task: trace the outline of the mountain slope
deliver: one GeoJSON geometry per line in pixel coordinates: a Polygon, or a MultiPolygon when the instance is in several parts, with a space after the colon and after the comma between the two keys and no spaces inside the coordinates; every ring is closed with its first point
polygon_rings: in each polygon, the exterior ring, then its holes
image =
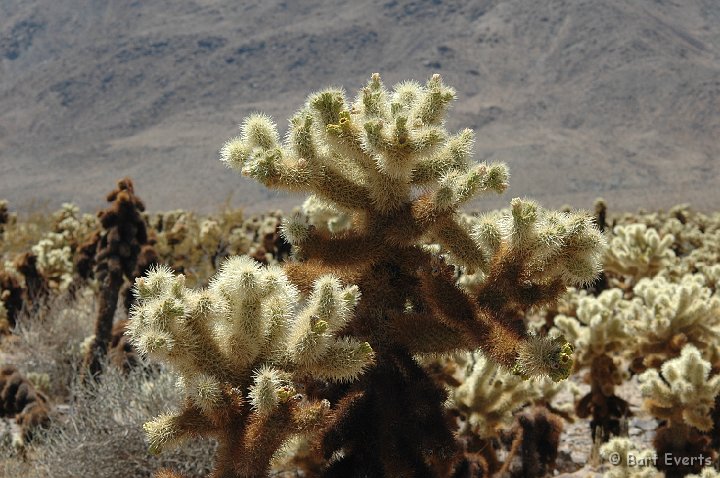
{"type": "Polygon", "coordinates": [[[720,193],[720,3],[713,0],[637,0],[526,0],[443,2],[437,0],[395,1],[290,1],[234,2],[229,0],[102,2],[90,0],[0,0],[0,195],[20,207],[32,199],[49,200],[52,206],[69,200],[89,209],[100,207],[102,195],[119,176],[131,175],[151,209],[212,209],[233,193],[233,202],[254,208],[289,207],[298,200],[267,190],[224,170],[216,152],[247,113],[260,109],[274,115],[281,127],[310,91],[330,85],[343,85],[353,93],[377,70],[389,85],[409,77],[421,80],[438,71],[459,93],[449,128],[474,127],[477,133],[476,158],[509,162],[513,176],[509,193],[483,204],[502,206],[515,194],[535,197],[551,207],[566,203],[588,208],[596,195],[606,196],[613,208],[662,207],[686,200],[701,208],[718,208],[720,193]]]}

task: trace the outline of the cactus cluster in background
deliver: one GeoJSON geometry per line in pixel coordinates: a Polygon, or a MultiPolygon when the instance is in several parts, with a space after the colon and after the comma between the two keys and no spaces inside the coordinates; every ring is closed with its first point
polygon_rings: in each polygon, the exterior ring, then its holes
{"type": "Polygon", "coordinates": [[[66,203],[58,211],[53,214],[53,222],[52,231],[45,234],[31,249],[37,257],[37,267],[39,271],[47,280],[50,288],[61,291],[67,289],[73,281],[74,275],[74,257],[85,238],[98,227],[99,223],[96,217],[89,214],[80,214],[78,207],[72,204],[66,203]]]}
{"type": "Polygon", "coordinates": [[[674,251],[670,247],[673,243],[675,237],[670,234],[665,235],[661,238],[656,230],[652,228],[647,228],[644,224],[616,225],[604,261],[604,270],[626,278],[633,284],[643,277],[651,277],[657,274],[662,267],[675,257],[674,251]]]}
{"type": "Polygon", "coordinates": [[[160,262],[169,265],[176,271],[184,274],[189,285],[204,285],[216,271],[223,259],[230,256],[247,254],[263,264],[276,264],[286,259],[290,253],[290,246],[281,236],[279,232],[283,212],[277,211],[261,215],[254,215],[246,218],[240,209],[225,208],[220,214],[202,219],[190,212],[178,211],[151,215],[147,220],[154,233],[155,248],[160,262]]]}
{"type": "Polygon", "coordinates": [[[675,282],[671,282],[662,277],[641,280],[634,289],[634,295],[642,307],[642,313],[638,315],[636,352],[638,359],[642,359],[641,366],[658,368],[664,361],[677,356],[686,344],[692,344],[701,350],[707,360],[717,361],[720,357],[720,297],[704,286],[705,280],[701,275],[688,275],[683,276],[675,282]]]}

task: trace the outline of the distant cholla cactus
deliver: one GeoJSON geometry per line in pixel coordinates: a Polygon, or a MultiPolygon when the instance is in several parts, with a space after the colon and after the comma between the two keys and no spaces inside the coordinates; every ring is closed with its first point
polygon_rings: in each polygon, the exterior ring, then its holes
{"type": "Polygon", "coordinates": [[[660,274],[673,281],[689,273],[696,273],[706,267],[720,263],[720,213],[716,212],[708,215],[692,211],[685,207],[672,208],[668,213],[652,214],[648,216],[641,216],[636,219],[652,224],[657,228],[661,235],[672,234],[675,239],[672,247],[677,256],[676,260],[662,270],[660,274]]]}
{"type": "Polygon", "coordinates": [[[214,435],[220,442],[214,476],[243,477],[265,476],[273,454],[293,434],[309,433],[319,426],[328,412],[328,402],[302,399],[294,385],[306,376],[340,382],[354,381],[372,362],[374,354],[368,343],[335,336],[351,319],[360,294],[355,286],[343,287],[335,277],[323,276],[314,282],[313,290],[303,309],[295,310],[300,295],[279,267],[262,268],[249,257],[232,257],[223,264],[207,290],[194,291],[185,287],[183,275],[174,276],[167,268],[158,268],[136,282],[136,292],[140,303],[133,311],[128,331],[133,343],[141,353],[170,364],[179,375],[179,384],[187,398],[182,410],[159,417],[145,425],[151,450],[156,452],[195,435],[214,435]]]}
{"type": "Polygon", "coordinates": [[[464,447],[467,458],[473,460],[476,466],[482,467],[483,476],[491,476],[500,469],[500,463],[494,449],[493,440],[497,439],[501,428],[508,428],[513,424],[514,413],[527,404],[534,395],[534,382],[524,381],[519,377],[499,368],[496,364],[484,357],[479,353],[466,353],[465,360],[459,358],[460,363],[465,362],[465,376],[461,378],[461,384],[452,390],[448,405],[457,410],[462,418],[459,429],[457,433],[464,447]]]}
{"type": "Polygon", "coordinates": [[[239,255],[247,253],[250,245],[250,240],[243,232],[244,216],[242,210],[226,208],[223,212],[215,217],[209,217],[201,221],[199,225],[199,233],[193,230],[189,232],[188,238],[199,242],[196,247],[208,258],[214,272],[218,267],[222,260],[231,255],[239,255]]]}
{"type": "Polygon", "coordinates": [[[290,246],[280,237],[279,230],[282,213],[277,211],[257,216],[244,217],[241,209],[226,208],[219,214],[201,218],[191,212],[175,211],[157,215],[150,220],[157,233],[156,247],[161,258],[176,270],[184,274],[189,285],[205,284],[216,271],[222,260],[229,256],[246,254],[264,264],[277,263],[287,258],[290,252],[290,246]]]}
{"type": "Polygon", "coordinates": [[[281,234],[283,214],[278,210],[264,215],[250,217],[244,226],[251,234],[253,245],[249,248],[248,255],[258,261],[264,264],[273,264],[281,262],[289,258],[291,250],[291,246],[281,234]]]}
{"type": "MultiPolygon", "coordinates": [[[[517,453],[517,447],[521,446],[532,447],[532,433],[527,433],[537,419],[546,423],[559,435],[562,429],[562,419],[547,410],[556,411],[566,416],[565,411],[555,409],[550,403],[557,394],[565,388],[566,382],[555,382],[546,377],[530,380],[524,380],[504,370],[478,352],[470,352],[455,358],[463,371],[456,378],[461,384],[450,388],[450,398],[447,405],[453,413],[458,413],[462,418],[458,432],[459,437],[464,447],[466,459],[472,461],[483,470],[482,476],[491,476],[499,470],[500,463],[496,455],[493,442],[498,439],[501,429],[509,429],[512,424],[517,442],[511,454],[517,453]],[[521,419],[522,424],[517,423],[516,411],[530,404],[535,405],[521,419]],[[523,439],[528,440],[523,446],[523,439]]],[[[523,467],[529,466],[533,460],[527,460],[523,457],[523,467]]]]}
{"type": "Polygon", "coordinates": [[[554,320],[556,326],[576,347],[578,351],[577,367],[589,367],[589,380],[592,388],[576,405],[576,414],[582,418],[593,416],[590,424],[593,437],[601,430],[605,439],[620,433],[621,420],[629,414],[629,405],[625,400],[615,395],[615,386],[622,384],[622,373],[614,356],[628,347],[633,338],[632,324],[640,310],[639,305],[623,299],[623,292],[619,289],[604,290],[598,297],[585,297],[580,299],[576,313],[577,317],[558,315],[554,320]]]}
{"type": "MultiPolygon", "coordinates": [[[[193,213],[180,210],[176,210],[154,215],[151,220],[151,225],[156,232],[155,237],[156,241],[155,247],[161,261],[184,273],[188,282],[194,283],[196,275],[206,275],[196,270],[202,262],[204,266],[204,252],[198,243],[200,239],[199,226],[199,221],[193,213]]],[[[208,274],[202,279],[206,279],[212,274],[208,274]]]]}
{"type": "Polygon", "coordinates": [[[24,306],[24,291],[19,279],[19,274],[12,268],[8,267],[8,264],[0,264],[0,300],[1,308],[5,311],[4,316],[5,320],[4,325],[0,327],[5,332],[9,332],[9,329],[15,326],[17,318],[24,306]]]}
{"type": "Polygon", "coordinates": [[[293,116],[284,143],[271,119],[261,114],[250,115],[242,124],[239,136],[228,141],[221,150],[222,162],[269,187],[307,193],[352,218],[350,228],[313,227],[304,215],[294,215],[283,223],[283,233],[301,260],[284,265],[291,282],[306,291],[317,277],[329,272],[360,288],[364,299],[347,333],[371,343],[378,352],[377,365],[348,389],[335,392],[344,395],[323,435],[323,453],[331,462],[326,476],[426,476],[449,473],[456,444],[443,416],[442,404],[445,394],[418,365],[413,355],[480,348],[490,359],[524,376],[548,375],[557,380],[567,377],[572,363],[570,345],[561,338],[538,337],[527,332],[523,317],[527,310],[552,303],[569,285],[589,283],[598,275],[605,239],[585,214],[547,212],[530,200],[513,199],[508,213],[483,219],[474,230],[460,217],[458,208],[480,194],[505,191],[509,174],[504,164],[477,164],[470,160],[475,135],[468,128],[452,135],[443,125],[456,92],[434,74],[424,86],[412,81],[400,83],[389,91],[376,73],[353,101],[341,89],[331,88],[310,95],[304,106],[293,116]],[[482,271],[482,282],[468,292],[456,286],[455,268],[469,274],[482,271]],[[441,254],[425,249],[427,243],[438,243],[441,254]],[[362,440],[362,436],[385,436],[383,440],[362,440]]]}
{"type": "Polygon", "coordinates": [[[4,200],[0,200],[0,236],[4,233],[5,225],[9,222],[10,214],[8,208],[8,201],[3,199],[4,200]]]}
{"type": "Polygon", "coordinates": [[[662,277],[641,280],[634,288],[635,300],[643,306],[644,310],[639,316],[635,326],[637,337],[633,349],[637,357],[643,357],[643,364],[647,367],[657,367],[667,359],[677,356],[686,343],[690,343],[702,350],[706,358],[711,358],[717,355],[717,350],[720,339],[720,297],[713,295],[711,290],[704,286],[705,280],[702,275],[687,275],[682,277],[679,283],[672,283],[662,277]]]}
{"type": "Polygon", "coordinates": [[[591,365],[594,358],[601,355],[614,353],[622,351],[626,348],[629,341],[634,337],[632,327],[633,323],[640,311],[639,305],[624,299],[622,290],[616,288],[604,291],[597,297],[583,297],[579,299],[575,318],[561,314],[555,317],[554,321],[556,326],[577,349],[576,362],[578,368],[591,365]]]}
{"type": "MultiPolygon", "coordinates": [[[[158,263],[156,252],[149,241],[148,233],[145,221],[141,214],[145,209],[144,203],[135,193],[133,181],[127,177],[118,181],[116,188],[107,195],[106,200],[112,204],[97,214],[103,230],[95,233],[89,243],[82,247],[84,253],[94,251],[94,258],[84,258],[83,262],[89,259],[84,267],[89,268],[89,263],[94,263],[94,274],[99,283],[98,294],[98,307],[94,338],[84,357],[84,363],[90,376],[97,376],[102,371],[102,359],[106,356],[108,347],[111,341],[114,317],[121,289],[126,279],[131,283],[136,278],[142,275],[153,265],[158,263]]],[[[127,284],[122,298],[128,311],[132,301],[131,288],[127,284]]]]}
{"type": "Polygon", "coordinates": [[[219,243],[222,238],[222,232],[220,226],[216,220],[212,219],[205,219],[200,224],[199,238],[201,245],[213,245],[219,243]]]}
{"type": "Polygon", "coordinates": [[[60,210],[53,213],[54,227],[54,231],[65,236],[67,241],[74,244],[78,243],[94,229],[95,229],[98,223],[98,219],[94,216],[90,214],[80,214],[78,207],[71,203],[63,203],[60,210]]]}
{"type": "Polygon", "coordinates": [[[600,447],[600,454],[604,461],[612,464],[612,466],[603,476],[603,478],[660,478],[664,476],[654,466],[660,459],[654,451],[649,449],[640,450],[633,441],[625,437],[615,437],[600,447]]]}
{"type": "Polygon", "coordinates": [[[51,408],[45,395],[36,389],[34,385],[12,365],[1,365],[0,370],[0,417],[14,417],[20,431],[20,435],[15,437],[17,445],[22,445],[31,439],[36,428],[45,427],[51,422],[49,417],[51,408]]]}
{"type": "Polygon", "coordinates": [[[657,274],[663,266],[676,257],[671,247],[675,238],[670,234],[665,235],[661,238],[657,231],[642,224],[632,224],[630,225],[619,225],[614,228],[613,235],[607,250],[604,262],[605,271],[622,276],[629,277],[633,284],[643,277],[651,277],[657,274]]]}
{"type": "Polygon", "coordinates": [[[643,395],[646,399],[646,405],[651,414],[661,419],[670,421],[668,426],[674,426],[683,423],[702,431],[710,431],[713,424],[709,413],[714,407],[715,398],[720,392],[720,375],[710,376],[710,364],[703,360],[698,350],[693,345],[686,345],[683,349],[680,357],[667,361],[662,365],[660,374],[656,369],[648,370],[639,376],[642,385],[641,390],[643,395]]]}
{"type": "Polygon", "coordinates": [[[533,381],[526,381],[502,369],[479,353],[468,353],[467,374],[462,380],[462,384],[452,391],[451,403],[467,416],[467,425],[469,429],[461,432],[474,434],[481,438],[490,438],[496,436],[499,427],[511,425],[513,418],[513,412],[521,408],[529,402],[534,393],[535,385],[533,381]]]}
{"type": "Polygon", "coordinates": [[[48,280],[51,288],[62,290],[67,288],[72,281],[73,265],[73,254],[70,246],[67,242],[65,237],[61,234],[50,232],[30,249],[37,257],[37,265],[38,269],[48,280]]]}
{"type": "MultiPolygon", "coordinates": [[[[665,362],[662,366],[660,374],[656,369],[649,370],[640,375],[641,391],[646,400],[645,406],[651,414],[664,422],[655,435],[654,444],[659,456],[664,456],[668,453],[675,458],[705,456],[712,462],[717,455],[710,445],[711,440],[709,434],[713,427],[711,412],[716,404],[716,398],[720,392],[720,375],[710,376],[711,364],[702,359],[700,352],[693,345],[685,345],[679,357],[665,362]]],[[[671,470],[675,473],[699,472],[702,467],[711,463],[697,462],[697,457],[690,465],[680,466],[674,464],[669,466],[664,461],[659,463],[659,468],[671,470]]]]}
{"type": "Polygon", "coordinates": [[[53,212],[53,230],[46,233],[31,249],[37,260],[36,265],[39,273],[43,275],[48,282],[48,286],[52,289],[58,291],[66,290],[72,282],[74,269],[73,262],[73,256],[85,237],[89,235],[93,229],[97,228],[98,222],[94,216],[87,214],[80,215],[78,207],[70,203],[64,203],[59,211],[53,212]]]}
{"type": "Polygon", "coordinates": [[[608,227],[607,218],[607,205],[606,201],[602,198],[597,198],[594,203],[594,217],[595,223],[598,228],[601,232],[605,232],[606,228],[608,227]]]}

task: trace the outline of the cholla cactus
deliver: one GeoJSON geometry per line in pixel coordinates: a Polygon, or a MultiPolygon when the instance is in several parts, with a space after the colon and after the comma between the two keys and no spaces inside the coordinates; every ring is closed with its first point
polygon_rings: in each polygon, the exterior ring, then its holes
{"type": "Polygon", "coordinates": [[[612,463],[612,468],[603,475],[604,478],[660,478],[664,476],[655,466],[658,461],[658,456],[654,451],[646,449],[640,451],[630,439],[623,437],[615,437],[600,447],[600,455],[607,462],[612,463]]]}
{"type": "Polygon", "coordinates": [[[32,436],[36,428],[49,425],[50,406],[46,397],[33,386],[13,365],[2,365],[0,369],[0,417],[13,417],[20,428],[19,444],[26,443],[32,436]]]}
{"type": "Polygon", "coordinates": [[[273,454],[293,434],[311,432],[321,424],[328,411],[327,401],[303,400],[293,385],[306,376],[340,382],[353,381],[373,361],[373,352],[368,343],[336,336],[352,317],[359,295],[356,286],[342,287],[337,277],[323,276],[314,282],[313,290],[304,309],[295,311],[299,293],[279,267],[262,268],[249,257],[234,257],[224,263],[207,290],[198,291],[186,289],[183,275],[175,276],[166,268],[156,269],[137,281],[136,288],[139,304],[133,311],[128,333],[140,352],[170,364],[180,376],[178,382],[187,397],[182,410],[160,416],[145,425],[151,450],[156,452],[193,436],[212,435],[220,441],[213,477],[246,477],[265,476],[273,454]]]}
{"type": "Polygon", "coordinates": [[[53,231],[64,236],[66,241],[74,248],[79,242],[96,228],[98,224],[98,218],[90,214],[80,214],[78,207],[71,203],[63,203],[60,209],[52,215],[54,224],[53,231]]]}
{"type": "Polygon", "coordinates": [[[73,258],[75,254],[82,246],[82,241],[98,227],[98,220],[94,216],[87,214],[80,215],[79,210],[76,206],[70,203],[64,203],[61,208],[53,214],[53,230],[44,234],[42,238],[32,247],[32,252],[37,258],[37,269],[47,280],[50,288],[56,291],[66,291],[73,281],[73,275],[74,269],[73,258]]]}
{"type": "MultiPolygon", "coordinates": [[[[140,213],[145,209],[144,203],[135,195],[132,181],[128,177],[118,181],[117,188],[107,195],[107,200],[112,205],[98,214],[104,232],[94,235],[97,241],[94,260],[95,264],[94,271],[100,285],[98,293],[99,302],[94,337],[83,360],[91,376],[97,375],[101,370],[101,363],[107,352],[108,345],[111,339],[113,322],[121,287],[126,277],[131,281],[143,274],[157,259],[153,248],[149,245],[146,225],[140,213]]],[[[126,296],[126,306],[130,302],[126,296]]]]}
{"type": "Polygon", "coordinates": [[[9,221],[10,216],[8,208],[8,200],[0,200],[0,237],[3,234],[5,226],[9,221]]]}
{"type": "Polygon", "coordinates": [[[521,471],[522,475],[527,477],[546,476],[554,470],[558,454],[558,449],[563,428],[563,420],[543,406],[529,408],[518,415],[512,431],[514,436],[513,442],[509,455],[506,459],[504,468],[509,469],[512,462],[511,458],[518,452],[520,456],[522,466],[521,471]]]}
{"type": "Polygon", "coordinates": [[[27,309],[32,316],[42,307],[46,300],[49,292],[49,284],[47,279],[38,269],[38,258],[33,252],[25,252],[16,257],[13,264],[14,268],[23,278],[24,285],[23,296],[23,300],[27,309]]]}
{"type": "Polygon", "coordinates": [[[162,262],[185,274],[188,283],[201,282],[195,279],[200,276],[205,280],[212,274],[207,272],[202,268],[210,266],[204,260],[203,248],[199,246],[200,234],[200,227],[198,218],[191,212],[177,210],[155,215],[151,220],[151,224],[156,233],[156,249],[162,262]]]}
{"type": "Polygon", "coordinates": [[[222,260],[231,255],[240,255],[248,252],[250,242],[242,231],[244,219],[242,210],[238,209],[225,208],[217,217],[210,217],[201,221],[199,225],[199,231],[196,236],[195,231],[189,231],[189,239],[199,240],[197,246],[209,260],[213,272],[217,269],[222,260]]]}
{"type": "Polygon", "coordinates": [[[642,224],[632,224],[630,225],[618,225],[613,230],[613,235],[606,253],[604,264],[605,271],[614,274],[628,277],[633,284],[643,277],[651,277],[657,274],[662,267],[676,257],[671,247],[675,238],[670,234],[666,234],[661,238],[657,231],[642,224]]]}
{"type": "Polygon", "coordinates": [[[583,297],[579,299],[575,317],[561,314],[554,318],[555,325],[576,348],[576,364],[578,368],[590,366],[596,356],[612,354],[624,349],[633,336],[632,325],[640,310],[639,305],[623,299],[623,291],[616,288],[602,292],[598,297],[583,297]]]}
{"type": "Polygon", "coordinates": [[[8,329],[15,326],[17,317],[23,307],[23,289],[16,274],[2,268],[0,268],[0,302],[5,313],[5,317],[8,329]]]}
{"type": "Polygon", "coordinates": [[[482,476],[491,476],[501,468],[494,448],[502,430],[509,431],[514,437],[511,449],[501,469],[508,470],[514,456],[519,453],[522,458],[523,473],[527,476],[538,476],[542,474],[539,470],[552,468],[556,457],[558,441],[563,427],[561,417],[567,417],[571,410],[556,409],[551,403],[556,395],[567,388],[568,382],[555,382],[546,376],[529,381],[523,380],[498,366],[477,351],[456,356],[448,363],[455,364],[455,371],[446,363],[438,377],[450,389],[450,397],[446,404],[451,415],[459,418],[459,429],[457,433],[468,465],[482,470],[482,476]],[[521,416],[515,412],[528,405],[532,405],[521,416]]]}
{"type": "Polygon", "coordinates": [[[674,473],[698,472],[705,463],[699,462],[697,456],[704,456],[712,460],[717,455],[710,446],[709,433],[713,427],[711,412],[715,405],[716,398],[720,392],[720,376],[710,377],[710,364],[702,359],[700,352],[693,345],[685,345],[679,357],[665,362],[662,366],[660,374],[656,369],[649,370],[640,375],[641,391],[646,400],[645,406],[652,415],[665,422],[657,431],[654,440],[654,444],[659,456],[664,456],[668,453],[675,458],[694,457],[690,465],[667,464],[663,461],[659,469],[672,469],[674,473]]]}
{"type": "Polygon", "coordinates": [[[578,351],[576,366],[590,368],[587,378],[591,385],[591,391],[579,400],[576,406],[576,412],[581,419],[592,415],[591,425],[593,438],[601,429],[604,440],[619,433],[621,420],[629,414],[629,406],[625,400],[615,395],[615,386],[622,384],[622,374],[614,355],[626,348],[633,337],[632,322],[639,313],[639,305],[623,299],[623,292],[619,289],[611,289],[602,292],[598,297],[585,297],[580,299],[576,313],[577,317],[559,315],[555,317],[555,325],[576,347],[578,351]]]}
{"type": "Polygon", "coordinates": [[[465,358],[459,358],[460,363],[465,362],[465,377],[461,378],[462,383],[451,391],[448,405],[458,413],[461,419],[458,435],[462,443],[467,458],[475,461],[477,465],[483,468],[483,476],[491,476],[501,468],[492,442],[497,439],[500,428],[508,428],[512,425],[515,412],[525,406],[535,394],[534,382],[524,380],[501,369],[494,363],[477,352],[468,353],[465,358]]]}
{"type": "Polygon", "coordinates": [[[50,287],[57,290],[65,290],[72,281],[73,265],[73,256],[71,248],[62,234],[54,233],[49,233],[31,248],[32,252],[38,257],[38,269],[49,281],[50,287]]]}
{"type": "Polygon", "coordinates": [[[662,277],[641,280],[634,289],[635,298],[644,308],[643,313],[639,314],[636,323],[637,339],[633,348],[636,356],[643,357],[642,365],[646,367],[657,367],[668,358],[676,357],[686,343],[690,343],[702,350],[707,359],[713,359],[717,354],[718,343],[720,339],[720,297],[713,295],[711,290],[704,286],[706,280],[700,275],[684,275],[678,283],[672,283],[662,277]]]}
{"type": "Polygon", "coordinates": [[[606,201],[602,198],[597,198],[594,203],[594,216],[595,222],[598,228],[601,232],[605,232],[606,228],[608,227],[607,218],[607,205],[606,201]]]}
{"type": "Polygon", "coordinates": [[[707,215],[692,211],[687,208],[674,208],[666,214],[655,214],[645,217],[637,218],[648,222],[653,220],[661,234],[671,234],[676,238],[672,247],[678,258],[660,272],[662,276],[674,281],[686,274],[699,272],[706,267],[711,266],[720,262],[720,213],[716,212],[711,215],[707,215]]]}
{"type": "Polygon", "coordinates": [[[475,134],[468,129],[452,135],[444,127],[444,117],[456,93],[436,74],[423,86],[414,82],[403,82],[387,90],[376,73],[353,101],[348,101],[343,90],[331,88],[311,95],[293,118],[284,144],[269,117],[256,113],[243,122],[240,136],[227,142],[221,150],[221,161],[269,187],[305,192],[353,218],[351,229],[334,232],[311,226],[301,214],[284,222],[283,232],[301,260],[284,266],[291,281],[306,291],[317,277],[330,271],[361,289],[364,299],[347,333],[371,343],[378,352],[377,365],[343,395],[325,432],[323,451],[332,461],[326,476],[423,476],[446,472],[454,454],[453,437],[443,418],[442,404],[445,394],[412,359],[412,355],[482,348],[489,358],[522,375],[549,375],[557,380],[567,377],[571,367],[571,346],[561,338],[538,337],[528,333],[522,318],[526,310],[553,302],[569,285],[589,282],[597,275],[605,240],[585,214],[547,212],[531,201],[514,199],[507,214],[483,218],[473,230],[459,217],[458,208],[479,194],[505,191],[509,174],[504,164],[473,164],[470,158],[475,134]],[[468,273],[483,271],[483,281],[468,294],[455,284],[453,265],[468,273]],[[428,242],[439,243],[442,255],[426,250],[428,242]]]}
{"type": "Polygon", "coordinates": [[[467,431],[481,438],[490,438],[496,436],[498,429],[511,424],[513,419],[513,412],[526,405],[534,394],[535,384],[531,381],[525,381],[501,368],[478,352],[468,353],[468,360],[466,364],[467,374],[462,381],[461,385],[454,389],[451,395],[451,403],[467,416],[467,431]]]}

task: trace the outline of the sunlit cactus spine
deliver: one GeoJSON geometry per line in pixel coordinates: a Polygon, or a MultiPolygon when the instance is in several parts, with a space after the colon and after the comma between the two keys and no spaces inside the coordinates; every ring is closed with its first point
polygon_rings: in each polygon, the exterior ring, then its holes
{"type": "Polygon", "coordinates": [[[435,74],[423,85],[409,80],[388,90],[376,73],[352,101],[342,89],[330,88],[310,95],[304,106],[293,116],[284,142],[270,117],[254,113],[243,122],[239,136],[228,141],[221,150],[222,162],[269,187],[307,193],[312,198],[346,215],[350,222],[339,227],[312,227],[303,215],[292,216],[283,226],[283,234],[293,246],[297,260],[284,266],[290,280],[306,292],[318,277],[331,272],[346,283],[356,283],[364,296],[355,316],[342,333],[370,343],[377,352],[376,365],[355,383],[327,391],[342,396],[324,433],[322,448],[329,463],[324,476],[433,476],[447,472],[456,457],[454,438],[444,419],[442,405],[446,395],[414,360],[413,355],[480,348],[490,359],[522,376],[547,375],[558,381],[568,376],[572,366],[572,347],[561,337],[541,337],[528,333],[523,319],[527,310],[552,303],[570,285],[589,283],[598,275],[605,239],[586,214],[545,211],[532,201],[514,198],[507,214],[485,216],[473,229],[458,217],[459,207],[481,194],[503,192],[508,186],[508,170],[504,164],[475,164],[471,159],[475,133],[468,129],[452,134],[443,125],[456,94],[435,74]],[[455,282],[455,268],[467,273],[482,273],[482,278],[470,292],[459,289],[455,282]],[[423,248],[432,241],[441,245],[439,254],[423,248]]]}
{"type": "Polygon", "coordinates": [[[168,364],[179,374],[178,385],[186,396],[181,409],[158,417],[144,426],[152,452],[157,452],[196,436],[212,436],[219,441],[212,477],[266,477],[272,456],[292,435],[313,433],[327,418],[329,407],[327,400],[316,400],[300,394],[296,385],[308,376],[340,383],[354,380],[373,362],[374,354],[368,343],[336,335],[351,318],[360,296],[356,286],[341,286],[338,279],[330,275],[317,278],[303,307],[297,307],[301,295],[279,267],[262,268],[249,257],[234,257],[224,262],[206,290],[193,290],[185,287],[184,276],[172,274],[167,268],[155,269],[135,284],[139,303],[133,310],[128,332],[134,345],[143,354],[168,364]]]}

